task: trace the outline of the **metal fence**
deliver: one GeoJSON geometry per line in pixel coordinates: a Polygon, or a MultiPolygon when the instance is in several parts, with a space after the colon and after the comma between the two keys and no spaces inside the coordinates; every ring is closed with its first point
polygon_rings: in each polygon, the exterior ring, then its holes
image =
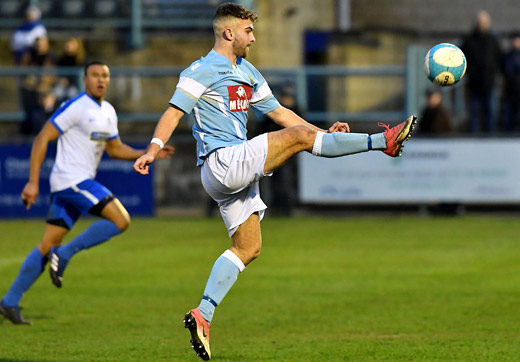
{"type": "MultiPolygon", "coordinates": [[[[325,122],[335,120],[365,121],[384,120],[392,121],[401,120],[406,114],[406,81],[407,77],[406,66],[354,67],[323,67],[314,66],[293,68],[265,68],[260,70],[269,83],[275,94],[288,87],[293,88],[299,108],[310,122],[325,122]],[[369,99],[376,100],[365,107],[358,104],[366,104],[369,99]]],[[[173,91],[182,68],[176,67],[111,67],[112,86],[107,96],[119,111],[121,121],[125,122],[157,120],[173,91]]],[[[51,68],[0,66],[0,75],[2,92],[7,95],[0,102],[0,121],[21,121],[24,117],[24,111],[21,107],[20,93],[16,90],[23,77],[49,75],[56,77],[74,76],[81,81],[84,69],[75,67],[65,68],[51,68]]],[[[79,80],[77,89],[81,90],[82,84],[79,80]]]]}

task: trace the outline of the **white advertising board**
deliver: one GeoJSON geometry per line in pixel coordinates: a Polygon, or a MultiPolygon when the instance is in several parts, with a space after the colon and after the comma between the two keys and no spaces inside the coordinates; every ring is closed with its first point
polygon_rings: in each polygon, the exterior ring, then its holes
{"type": "Polygon", "coordinates": [[[402,157],[398,158],[391,158],[380,152],[369,152],[331,159],[316,157],[306,153],[299,154],[299,198],[304,203],[421,203],[448,202],[475,203],[520,203],[520,139],[413,139],[405,144],[402,157]]]}

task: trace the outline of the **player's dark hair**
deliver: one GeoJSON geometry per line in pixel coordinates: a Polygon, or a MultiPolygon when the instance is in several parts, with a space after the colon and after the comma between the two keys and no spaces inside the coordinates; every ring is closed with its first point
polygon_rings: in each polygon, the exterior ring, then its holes
{"type": "Polygon", "coordinates": [[[220,5],[216,10],[215,15],[213,19],[214,21],[220,18],[228,17],[232,17],[245,20],[248,19],[255,23],[258,19],[257,14],[253,11],[249,10],[241,5],[235,3],[227,2],[220,5]]]}
{"type": "Polygon", "coordinates": [[[85,77],[87,75],[87,71],[90,66],[97,65],[101,65],[105,66],[107,65],[103,62],[98,60],[94,60],[86,64],[84,68],[84,73],[85,77]]]}

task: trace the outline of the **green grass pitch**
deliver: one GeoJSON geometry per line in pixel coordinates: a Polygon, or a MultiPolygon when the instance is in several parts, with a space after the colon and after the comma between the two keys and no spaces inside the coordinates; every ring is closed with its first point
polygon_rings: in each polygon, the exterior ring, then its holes
{"type": "MultiPolygon", "coordinates": [[[[262,222],[264,246],[261,256],[246,269],[216,312],[211,331],[213,361],[520,361],[520,221],[514,218],[467,216],[459,218],[267,218],[262,222]]],[[[213,262],[230,245],[223,224],[218,218],[145,219],[135,218],[129,230],[108,243],[79,254],[69,263],[62,290],[52,286],[47,269],[22,301],[24,316],[33,322],[33,326],[15,326],[3,318],[0,322],[0,361],[198,361],[189,344],[189,336],[182,323],[184,313],[198,304],[213,262]]],[[[39,240],[44,226],[41,220],[7,221],[0,221],[0,296],[8,289],[26,255],[39,240]]],[[[71,236],[84,229],[92,220],[79,222],[71,236]]]]}

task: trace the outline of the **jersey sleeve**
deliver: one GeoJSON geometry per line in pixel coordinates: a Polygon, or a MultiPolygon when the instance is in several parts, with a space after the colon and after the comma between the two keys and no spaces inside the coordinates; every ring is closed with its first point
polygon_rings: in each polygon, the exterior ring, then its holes
{"type": "Polygon", "coordinates": [[[169,103],[179,108],[187,114],[190,114],[198,100],[210,85],[214,77],[213,76],[209,65],[202,63],[202,59],[195,62],[181,73],[176,89],[169,103]]]}
{"type": "Polygon", "coordinates": [[[57,129],[61,134],[65,133],[69,129],[79,122],[80,118],[78,114],[78,110],[72,100],[67,100],[69,101],[64,102],[49,119],[49,120],[57,129]]]}
{"type": "Polygon", "coordinates": [[[255,76],[258,80],[253,89],[253,92],[250,104],[256,116],[261,116],[266,114],[280,107],[279,103],[272,93],[272,92],[267,82],[260,73],[255,68],[255,76]]]}

